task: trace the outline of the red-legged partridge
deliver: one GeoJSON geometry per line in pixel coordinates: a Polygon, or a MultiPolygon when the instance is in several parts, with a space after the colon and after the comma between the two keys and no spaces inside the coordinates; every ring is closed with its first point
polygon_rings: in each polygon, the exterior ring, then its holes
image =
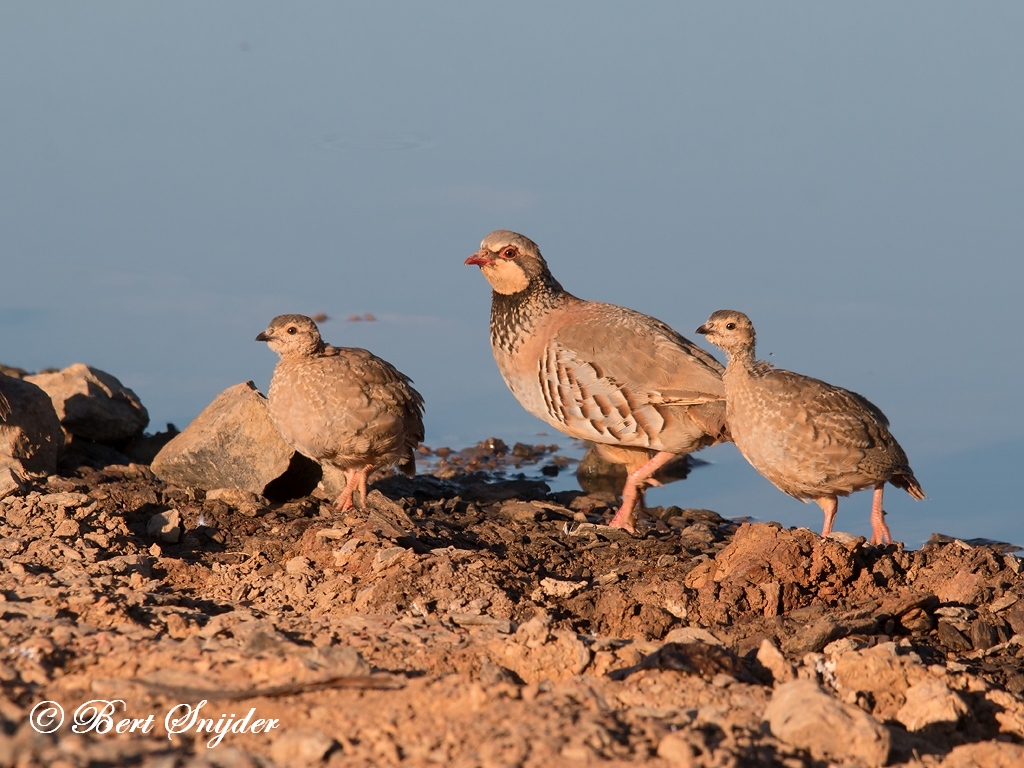
{"type": "Polygon", "coordinates": [[[749,317],[738,311],[718,310],[696,331],[724,350],[729,357],[724,376],[728,423],[735,445],[753,467],[782,491],[803,501],[814,500],[824,510],[823,538],[831,533],[838,506],[838,497],[873,486],[872,543],[890,543],[891,537],[882,506],[884,484],[888,482],[907,491],[914,499],[924,499],[924,492],[909,465],[906,454],[890,432],[888,419],[876,406],[858,394],[797,373],[779,369],[755,358],[755,332],[749,317]]]}
{"type": "Polygon", "coordinates": [[[256,337],[256,341],[265,341],[280,357],[272,377],[268,395],[271,418],[286,441],[302,454],[320,463],[332,465],[344,471],[347,482],[336,503],[343,510],[352,508],[356,491],[365,503],[367,476],[372,469],[397,464],[399,469],[409,476],[415,475],[415,449],[424,436],[422,396],[411,386],[412,381],[390,364],[364,349],[325,346],[315,323],[308,317],[296,314],[276,316],[267,328],[256,337]]]}
{"type": "Polygon", "coordinates": [[[622,504],[610,525],[634,531],[634,510],[655,471],[675,455],[687,453],[728,438],[725,425],[724,388],[721,378],[722,367],[712,356],[658,320],[623,307],[579,299],[565,291],[551,273],[535,242],[519,234],[499,229],[483,239],[480,250],[464,262],[478,267],[493,288],[490,327],[492,350],[506,384],[527,411],[570,436],[594,442],[606,460],[626,465],[628,475],[622,494],[622,504]]]}

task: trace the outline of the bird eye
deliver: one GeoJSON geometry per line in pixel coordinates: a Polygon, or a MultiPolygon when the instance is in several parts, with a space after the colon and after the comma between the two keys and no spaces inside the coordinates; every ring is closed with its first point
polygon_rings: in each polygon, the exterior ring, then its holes
{"type": "Polygon", "coordinates": [[[735,323],[729,322],[725,326],[727,330],[734,330],[736,327],[735,323]]]}
{"type": "Polygon", "coordinates": [[[516,249],[513,247],[508,247],[502,252],[501,256],[506,259],[512,259],[516,257],[517,253],[516,249]]]}
{"type": "Polygon", "coordinates": [[[293,335],[297,333],[297,328],[294,326],[290,326],[287,330],[287,334],[293,335]]]}

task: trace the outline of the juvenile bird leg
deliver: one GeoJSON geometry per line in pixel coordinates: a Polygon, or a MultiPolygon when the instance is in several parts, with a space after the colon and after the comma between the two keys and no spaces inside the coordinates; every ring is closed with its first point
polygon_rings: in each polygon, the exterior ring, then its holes
{"type": "Polygon", "coordinates": [[[825,538],[831,534],[838,507],[838,498],[833,495],[828,497],[822,497],[815,500],[822,509],[824,513],[824,523],[821,536],[825,538]]]}
{"type": "Polygon", "coordinates": [[[892,542],[890,531],[885,521],[885,513],[882,506],[883,502],[884,481],[875,485],[873,499],[871,516],[872,530],[871,544],[887,544],[892,542]]]}
{"type": "Polygon", "coordinates": [[[353,508],[362,509],[365,505],[367,494],[367,475],[374,465],[367,465],[361,469],[346,469],[345,474],[347,482],[345,487],[336,502],[336,507],[342,511],[347,511],[353,508]],[[357,490],[361,502],[357,508],[354,502],[357,490]]]}
{"type": "MultiPolygon", "coordinates": [[[[676,455],[671,452],[663,451],[657,453],[640,467],[629,474],[622,492],[622,505],[611,521],[609,526],[623,528],[632,533],[635,532],[633,512],[638,500],[642,497],[642,489],[644,484],[650,480],[653,474],[676,455]]],[[[653,484],[658,484],[656,480],[653,484]]]]}

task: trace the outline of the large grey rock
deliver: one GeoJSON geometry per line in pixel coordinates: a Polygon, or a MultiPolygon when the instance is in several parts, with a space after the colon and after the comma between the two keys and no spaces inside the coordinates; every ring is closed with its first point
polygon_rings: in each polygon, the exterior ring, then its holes
{"type": "Polygon", "coordinates": [[[815,760],[857,760],[869,766],[882,766],[886,761],[890,746],[890,734],[882,724],[857,707],[840,702],[810,680],[795,680],[776,687],[764,714],[773,734],[783,742],[809,751],[815,760]]]}
{"type": "Polygon", "coordinates": [[[0,391],[10,404],[10,412],[4,421],[0,422],[0,465],[8,465],[16,474],[37,473],[50,475],[55,472],[59,455],[64,442],[64,434],[51,401],[46,392],[34,384],[16,378],[0,375],[0,391]]]}
{"type": "Polygon", "coordinates": [[[148,413],[134,392],[121,384],[114,376],[81,363],[77,363],[57,372],[35,374],[24,379],[43,389],[49,396],[62,425],[68,433],[102,443],[116,443],[140,435],[149,421],[148,413]]]}
{"type": "Polygon", "coordinates": [[[210,489],[227,488],[247,491],[273,499],[297,497],[312,492],[320,478],[320,468],[316,463],[298,454],[283,439],[270,419],[267,400],[251,381],[233,386],[223,392],[185,429],[160,450],[152,462],[152,472],[169,484],[210,489]]]}

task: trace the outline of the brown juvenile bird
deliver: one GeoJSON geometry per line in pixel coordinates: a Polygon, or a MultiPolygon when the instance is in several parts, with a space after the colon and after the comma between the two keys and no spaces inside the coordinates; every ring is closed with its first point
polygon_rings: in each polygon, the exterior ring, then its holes
{"type": "Polygon", "coordinates": [[[890,543],[891,538],[882,507],[883,491],[886,481],[907,491],[914,499],[922,500],[925,494],[909,465],[906,454],[890,432],[888,419],[876,406],[858,394],[797,373],[774,368],[768,363],[755,360],[755,331],[748,317],[738,311],[718,310],[696,331],[724,350],[729,358],[724,377],[728,425],[737,448],[753,467],[783,492],[802,500],[814,500],[824,511],[823,538],[831,533],[838,506],[838,497],[873,486],[872,543],[890,543]]]}
{"type": "Polygon", "coordinates": [[[500,229],[489,234],[465,264],[478,266],[493,288],[490,327],[492,350],[504,381],[527,411],[570,436],[594,442],[605,460],[625,465],[628,473],[621,506],[610,525],[634,531],[634,509],[647,485],[656,483],[651,476],[671,458],[728,439],[725,423],[724,388],[721,378],[722,366],[709,354],[660,321],[627,308],[579,299],[565,291],[552,275],[536,244],[525,236],[500,229]]]}
{"type": "Polygon", "coordinates": [[[318,462],[332,465],[344,471],[347,482],[336,503],[341,510],[351,509],[356,490],[365,504],[368,473],[374,468],[396,464],[408,477],[415,474],[415,449],[424,437],[422,396],[411,386],[411,380],[387,362],[363,349],[325,346],[315,323],[308,317],[296,314],[276,316],[267,328],[256,337],[256,341],[265,341],[281,358],[274,371],[269,390],[269,410],[272,419],[286,441],[302,454],[318,462]]]}

